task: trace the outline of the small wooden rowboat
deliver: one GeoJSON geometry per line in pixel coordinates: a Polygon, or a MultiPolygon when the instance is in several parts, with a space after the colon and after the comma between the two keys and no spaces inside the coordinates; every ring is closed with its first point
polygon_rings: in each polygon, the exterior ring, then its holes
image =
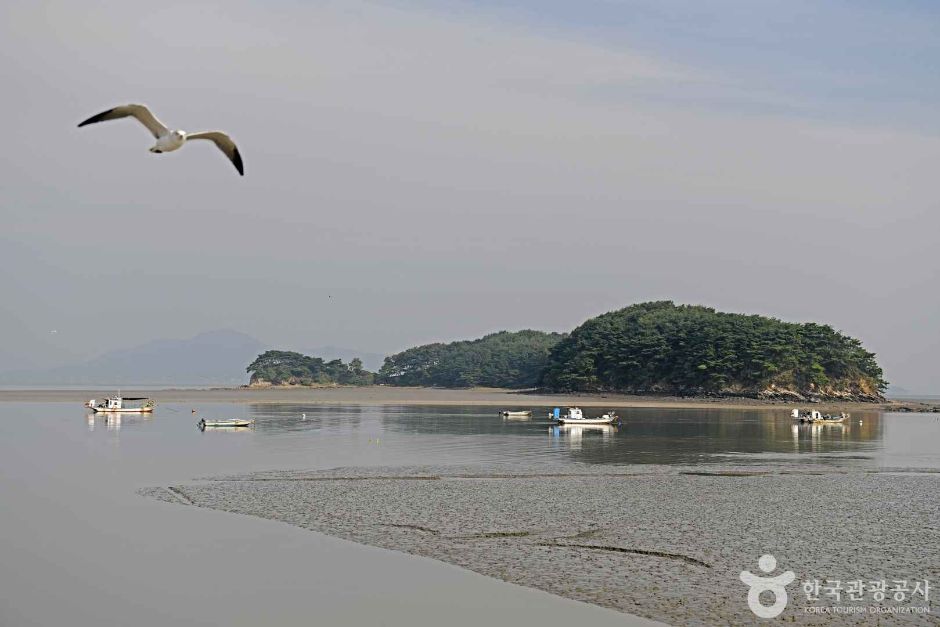
{"type": "Polygon", "coordinates": [[[202,419],[197,424],[201,430],[202,429],[216,427],[248,427],[253,425],[254,420],[240,419],[221,419],[223,420],[202,419]]]}

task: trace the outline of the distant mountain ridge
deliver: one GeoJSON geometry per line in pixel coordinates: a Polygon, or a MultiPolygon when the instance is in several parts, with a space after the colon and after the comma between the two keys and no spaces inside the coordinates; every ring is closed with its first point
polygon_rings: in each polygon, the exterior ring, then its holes
{"type": "Polygon", "coordinates": [[[243,366],[265,349],[265,345],[251,336],[229,329],[204,332],[187,339],[156,339],[137,346],[109,351],[83,362],[42,370],[17,371],[0,374],[0,382],[7,384],[75,385],[86,384],[144,384],[148,385],[203,384],[234,385],[246,383],[247,377],[243,366]]]}
{"type": "MultiPolygon", "coordinates": [[[[244,366],[270,347],[252,336],[230,329],[221,329],[203,332],[186,339],[155,339],[136,346],[112,350],[84,361],[46,369],[35,369],[0,372],[0,384],[7,385],[240,385],[249,382],[244,366]]],[[[385,355],[328,345],[308,350],[308,354],[328,360],[341,359],[347,363],[357,356],[368,370],[378,370],[384,361],[385,355]]]]}

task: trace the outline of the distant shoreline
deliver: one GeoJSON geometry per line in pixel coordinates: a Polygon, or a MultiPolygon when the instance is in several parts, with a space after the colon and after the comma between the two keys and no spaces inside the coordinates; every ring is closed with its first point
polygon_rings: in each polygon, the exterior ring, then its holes
{"type": "MultiPolygon", "coordinates": [[[[575,405],[585,407],[624,408],[779,409],[811,406],[822,411],[940,411],[937,401],[902,400],[879,403],[841,402],[833,401],[812,404],[786,400],[763,400],[747,398],[693,398],[604,394],[548,394],[490,388],[452,389],[381,386],[357,387],[267,387],[263,388],[231,387],[145,389],[121,388],[126,396],[148,396],[161,403],[212,402],[233,403],[341,405],[470,405],[513,408],[542,407],[575,405]]],[[[0,390],[0,402],[84,402],[91,398],[101,398],[115,393],[114,389],[85,389],[0,390]]]]}

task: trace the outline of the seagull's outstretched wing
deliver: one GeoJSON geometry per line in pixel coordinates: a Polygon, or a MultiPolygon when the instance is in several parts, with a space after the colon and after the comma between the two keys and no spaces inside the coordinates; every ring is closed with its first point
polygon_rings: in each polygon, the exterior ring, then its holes
{"type": "Polygon", "coordinates": [[[103,112],[89,118],[78,125],[80,127],[90,124],[132,116],[139,121],[152,133],[155,138],[159,138],[168,132],[168,128],[157,119],[146,106],[138,104],[132,104],[115,107],[103,112]]]}
{"type": "Polygon", "coordinates": [[[187,134],[186,137],[187,141],[194,139],[206,139],[214,142],[219,149],[231,160],[240,175],[244,175],[243,163],[239,152],[234,142],[226,133],[219,131],[206,131],[202,132],[187,134]]]}

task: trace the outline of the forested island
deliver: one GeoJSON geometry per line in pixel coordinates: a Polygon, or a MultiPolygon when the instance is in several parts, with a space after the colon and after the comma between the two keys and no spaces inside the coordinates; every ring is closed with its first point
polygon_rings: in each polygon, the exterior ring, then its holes
{"type": "Polygon", "coordinates": [[[378,373],[381,381],[392,385],[456,387],[502,387],[519,389],[536,387],[548,363],[550,351],[565,336],[561,334],[529,330],[514,332],[505,331],[491,334],[477,340],[430,344],[412,348],[388,357],[378,373]]]}
{"type": "Polygon", "coordinates": [[[477,340],[430,344],[411,348],[388,357],[378,373],[363,370],[361,361],[354,359],[348,364],[338,360],[329,361],[288,351],[266,351],[247,367],[253,385],[369,385],[376,383],[403,386],[424,386],[462,388],[478,386],[519,389],[536,387],[547,364],[550,350],[563,338],[563,334],[524,330],[515,332],[505,331],[491,334],[477,340]]]}
{"type": "Polygon", "coordinates": [[[387,357],[378,374],[364,370],[358,358],[347,364],[339,360],[328,361],[288,351],[266,351],[248,366],[252,385],[369,385],[378,383],[399,386],[537,388],[545,392],[617,393],[682,396],[734,396],[760,398],[881,401],[887,384],[873,354],[865,349],[859,341],[822,324],[785,322],[771,317],[719,312],[711,308],[660,301],[634,305],[589,319],[567,335],[530,330],[494,333],[475,340],[417,346],[387,357]]]}
{"type": "Polygon", "coordinates": [[[872,352],[865,350],[860,341],[840,333],[829,326],[812,323],[796,324],[762,316],[718,312],[711,308],[662,301],[639,304],[589,319],[554,347],[539,386],[552,391],[615,392],[693,396],[716,395],[774,398],[812,398],[880,401],[887,384],[872,352]]]}
{"type": "Polygon", "coordinates": [[[258,356],[245,370],[251,375],[250,385],[260,386],[267,385],[300,385],[304,386],[325,385],[372,385],[375,381],[375,374],[363,369],[361,360],[353,358],[348,364],[338,359],[327,361],[318,357],[307,356],[297,352],[287,351],[269,350],[258,356]]]}

